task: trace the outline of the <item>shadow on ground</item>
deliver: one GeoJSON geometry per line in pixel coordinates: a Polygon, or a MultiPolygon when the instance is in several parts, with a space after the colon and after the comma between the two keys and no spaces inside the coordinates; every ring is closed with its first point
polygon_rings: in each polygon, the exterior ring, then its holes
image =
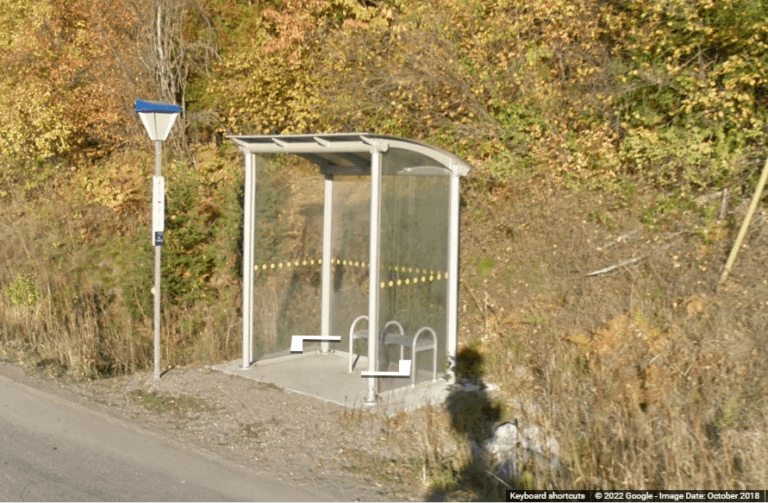
{"type": "Polygon", "coordinates": [[[451,484],[444,487],[433,487],[426,497],[426,501],[444,501],[460,499],[473,499],[483,501],[506,501],[506,490],[514,488],[497,475],[487,461],[488,456],[483,447],[484,441],[492,436],[496,425],[501,417],[501,406],[493,401],[486,392],[486,386],[483,382],[483,356],[477,351],[470,348],[464,348],[458,353],[457,373],[459,380],[465,386],[455,388],[446,399],[446,408],[451,417],[451,426],[454,432],[462,436],[469,442],[472,457],[460,467],[451,484]]]}

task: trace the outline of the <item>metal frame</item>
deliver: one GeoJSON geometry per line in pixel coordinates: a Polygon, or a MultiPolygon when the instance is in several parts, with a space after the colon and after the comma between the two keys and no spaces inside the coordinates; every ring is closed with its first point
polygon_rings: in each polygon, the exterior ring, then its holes
{"type": "MultiPolygon", "coordinates": [[[[318,165],[325,178],[325,199],[323,237],[321,336],[330,336],[331,294],[331,265],[333,176],[338,175],[358,175],[371,177],[369,275],[369,296],[368,309],[369,333],[368,356],[369,371],[373,372],[377,369],[378,340],[376,336],[379,319],[381,184],[384,156],[391,153],[411,155],[424,161],[423,174],[434,175],[441,172],[450,177],[449,204],[448,268],[446,342],[450,381],[455,381],[455,366],[457,350],[458,310],[460,178],[469,174],[469,165],[457,156],[435,147],[407,139],[360,133],[343,133],[323,135],[285,135],[231,136],[245,156],[244,224],[243,255],[243,332],[242,367],[247,368],[253,363],[253,288],[254,266],[254,224],[256,169],[257,156],[269,154],[293,154],[305,158],[318,165]]],[[[367,403],[375,403],[378,393],[378,378],[369,378],[367,403]]],[[[323,342],[321,352],[328,352],[328,342],[323,342]]],[[[407,172],[417,166],[402,166],[407,172]]]]}

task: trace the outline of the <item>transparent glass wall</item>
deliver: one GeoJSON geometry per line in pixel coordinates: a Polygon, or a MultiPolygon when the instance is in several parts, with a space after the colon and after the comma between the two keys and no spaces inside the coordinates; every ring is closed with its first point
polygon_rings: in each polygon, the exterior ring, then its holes
{"type": "MultiPolygon", "coordinates": [[[[357,317],[368,314],[368,303],[370,223],[370,177],[352,176],[335,176],[333,186],[333,222],[331,254],[333,258],[332,277],[331,327],[332,335],[342,335],[342,340],[338,347],[340,351],[349,351],[349,333],[351,325],[357,317]]],[[[353,351],[360,356],[355,365],[355,371],[368,371],[367,356],[368,352],[367,341],[360,339],[355,341],[353,351]]],[[[367,328],[367,322],[363,322],[358,328],[367,328]]]]}
{"type": "MultiPolygon", "coordinates": [[[[265,356],[282,356],[290,354],[291,336],[296,335],[320,335],[321,266],[324,192],[323,177],[319,175],[317,166],[296,156],[258,156],[256,166],[255,254],[254,297],[254,359],[258,360],[265,356]]],[[[305,351],[317,348],[308,341],[304,346],[305,351]]]]}
{"type": "MultiPolygon", "coordinates": [[[[388,322],[397,321],[406,336],[412,339],[423,326],[430,328],[419,336],[430,343],[435,332],[437,363],[433,364],[433,349],[421,351],[414,358],[410,347],[404,347],[404,358],[411,360],[417,383],[432,380],[433,370],[438,377],[444,374],[446,359],[446,312],[449,212],[449,177],[423,157],[410,153],[406,156],[392,152],[385,155],[383,164],[380,257],[379,312],[379,327],[373,332],[380,335],[388,322]]],[[[254,358],[288,355],[292,335],[321,335],[321,289],[325,183],[318,166],[295,156],[263,156],[257,158],[256,171],[254,330],[254,358]]],[[[333,221],[332,236],[331,335],[341,335],[341,342],[329,345],[332,350],[348,352],[350,326],[357,317],[368,315],[371,180],[369,176],[334,176],[332,205],[333,221]]],[[[397,371],[402,344],[388,344],[380,337],[377,371],[397,371]]],[[[358,355],[355,372],[369,369],[367,339],[354,340],[353,352],[358,355]]],[[[411,378],[380,378],[379,391],[410,385],[411,378]]],[[[319,344],[305,342],[305,351],[319,348],[319,344]]],[[[358,328],[369,328],[364,321],[358,328]]]]}
{"type": "MultiPolygon", "coordinates": [[[[388,321],[395,320],[401,325],[406,336],[414,337],[421,328],[428,327],[434,331],[437,341],[436,374],[441,376],[445,367],[446,357],[446,309],[448,241],[449,177],[414,174],[420,170],[401,170],[396,173],[386,169],[382,182],[381,259],[380,321],[382,330],[388,321]]],[[[431,380],[433,375],[433,349],[419,351],[414,359],[406,346],[403,357],[412,360],[412,372],[416,372],[416,383],[431,380]]],[[[383,361],[379,362],[382,370],[396,371],[401,352],[401,345],[391,344],[382,348],[383,361]]],[[[410,384],[410,379],[382,378],[379,385],[382,391],[410,384]]],[[[419,339],[432,342],[433,338],[430,331],[423,331],[419,339]]],[[[399,331],[399,327],[390,327],[389,332],[399,331]]]]}

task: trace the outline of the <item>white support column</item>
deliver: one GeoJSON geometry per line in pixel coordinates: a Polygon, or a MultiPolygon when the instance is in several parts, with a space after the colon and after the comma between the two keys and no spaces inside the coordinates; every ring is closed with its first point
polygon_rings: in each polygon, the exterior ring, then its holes
{"type": "Polygon", "coordinates": [[[243,294],[242,317],[243,321],[242,332],[242,369],[248,368],[251,364],[253,356],[253,294],[254,262],[255,208],[256,166],[256,154],[245,152],[245,161],[244,213],[243,236],[243,294]]]}
{"type": "MultiPolygon", "coordinates": [[[[331,326],[332,275],[331,257],[332,249],[333,200],[333,177],[330,175],[325,175],[325,191],[323,233],[322,271],[321,314],[321,336],[330,336],[331,326]]],[[[325,354],[329,352],[329,342],[324,341],[321,344],[321,353],[325,354]]]]}
{"type": "MultiPolygon", "coordinates": [[[[154,246],[154,319],[154,377],[156,380],[160,379],[161,373],[161,360],[160,356],[161,334],[161,264],[162,246],[157,243],[155,235],[155,223],[153,220],[152,239],[154,246]]],[[[163,141],[155,140],[155,177],[161,177],[162,155],[162,147],[163,141]]],[[[153,200],[156,196],[159,200],[164,200],[165,194],[154,194],[155,189],[153,180],[153,200]]],[[[164,230],[164,221],[162,227],[164,230]]]]}
{"type": "MultiPolygon", "coordinates": [[[[380,252],[381,210],[382,153],[377,147],[372,150],[371,173],[370,227],[369,272],[369,302],[368,311],[369,325],[368,348],[369,372],[378,372],[378,353],[380,270],[380,252]]],[[[378,390],[378,382],[376,377],[369,378],[367,404],[375,403],[378,390]]]]}
{"type": "Polygon", "coordinates": [[[458,301],[459,279],[459,235],[460,213],[460,177],[455,174],[450,176],[449,201],[448,269],[449,273],[447,297],[447,308],[446,333],[447,339],[446,350],[448,361],[453,367],[451,371],[450,382],[455,382],[455,369],[457,353],[458,327],[458,301]]]}

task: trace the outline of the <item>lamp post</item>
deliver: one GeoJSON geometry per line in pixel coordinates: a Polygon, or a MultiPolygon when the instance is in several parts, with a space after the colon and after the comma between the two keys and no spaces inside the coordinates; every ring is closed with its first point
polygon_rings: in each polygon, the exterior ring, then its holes
{"type": "Polygon", "coordinates": [[[154,379],[160,379],[160,346],[161,252],[163,240],[165,212],[164,191],[164,179],[161,174],[162,143],[167,139],[176,119],[181,112],[181,108],[173,104],[150,101],[136,100],[135,112],[138,113],[150,139],[155,143],[155,174],[153,178],[152,213],[152,241],[154,248],[154,371],[154,379]]]}

